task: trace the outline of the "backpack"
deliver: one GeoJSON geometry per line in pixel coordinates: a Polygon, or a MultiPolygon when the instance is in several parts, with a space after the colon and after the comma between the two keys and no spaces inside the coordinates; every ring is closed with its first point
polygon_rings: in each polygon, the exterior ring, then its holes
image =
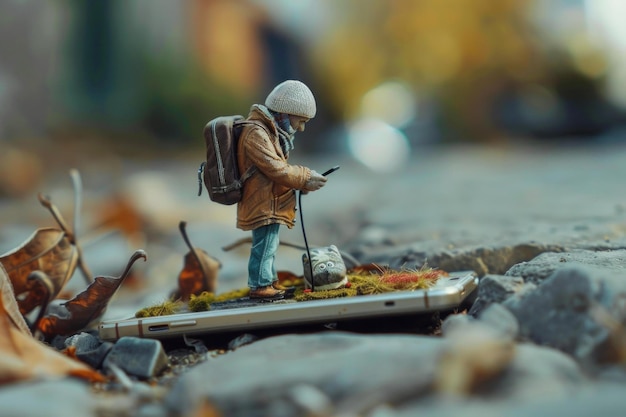
{"type": "Polygon", "coordinates": [[[206,159],[200,166],[198,170],[198,183],[199,187],[198,196],[202,194],[202,184],[203,182],[212,201],[226,205],[233,205],[241,200],[244,182],[254,174],[257,170],[255,166],[251,166],[244,174],[240,176],[237,157],[238,140],[244,124],[252,124],[267,129],[261,122],[246,120],[240,115],[218,117],[208,122],[204,129],[204,134],[206,149],[206,159]]]}

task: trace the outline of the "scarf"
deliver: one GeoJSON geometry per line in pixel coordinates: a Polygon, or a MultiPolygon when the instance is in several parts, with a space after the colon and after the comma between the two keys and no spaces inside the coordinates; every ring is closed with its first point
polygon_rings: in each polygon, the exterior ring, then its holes
{"type": "Polygon", "coordinates": [[[270,110],[270,111],[276,124],[277,129],[281,148],[285,156],[288,157],[289,153],[294,147],[293,141],[295,136],[296,130],[291,126],[288,114],[282,113],[278,113],[270,110]]]}
{"type": "Polygon", "coordinates": [[[288,114],[280,113],[269,110],[266,106],[259,105],[258,107],[273,120],[278,133],[279,143],[285,157],[289,157],[289,152],[294,149],[294,145],[293,141],[295,136],[296,130],[291,127],[288,114]]]}

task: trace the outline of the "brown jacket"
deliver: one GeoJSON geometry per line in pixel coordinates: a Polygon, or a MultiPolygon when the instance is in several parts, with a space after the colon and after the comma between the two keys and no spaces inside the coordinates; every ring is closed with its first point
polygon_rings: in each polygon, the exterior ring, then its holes
{"type": "Polygon", "coordinates": [[[302,190],[306,182],[310,179],[311,173],[310,168],[287,164],[288,156],[284,155],[279,143],[278,134],[272,117],[259,105],[253,105],[248,116],[248,120],[257,120],[264,124],[268,130],[252,125],[245,125],[240,136],[238,147],[238,162],[241,175],[252,165],[256,166],[257,170],[245,183],[243,189],[243,195],[237,209],[237,227],[243,230],[252,230],[262,226],[278,223],[292,228],[295,224],[296,202],[295,190],[302,190]]]}

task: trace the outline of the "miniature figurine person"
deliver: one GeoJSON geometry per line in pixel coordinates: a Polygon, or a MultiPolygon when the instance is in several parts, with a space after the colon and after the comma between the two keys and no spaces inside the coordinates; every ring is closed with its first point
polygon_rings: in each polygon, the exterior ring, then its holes
{"type": "Polygon", "coordinates": [[[275,255],[279,245],[279,226],[283,225],[291,228],[295,225],[296,207],[296,190],[307,192],[318,190],[325,184],[326,178],[315,171],[304,166],[288,164],[289,153],[294,147],[294,136],[297,131],[304,131],[306,123],[316,115],[316,104],[313,94],[304,83],[294,80],[287,80],[276,86],[267,97],[264,105],[253,104],[247,119],[264,125],[252,124],[245,124],[240,136],[238,146],[238,163],[240,172],[244,173],[251,167],[256,167],[256,171],[247,180],[244,185],[242,198],[237,207],[237,227],[246,231],[252,230],[252,244],[248,267],[248,285],[250,289],[249,297],[253,299],[280,299],[284,297],[285,288],[279,284],[274,263],[275,255]]]}

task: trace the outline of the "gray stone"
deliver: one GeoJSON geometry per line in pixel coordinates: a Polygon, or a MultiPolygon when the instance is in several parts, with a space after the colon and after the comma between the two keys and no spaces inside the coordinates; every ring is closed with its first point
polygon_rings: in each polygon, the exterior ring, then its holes
{"type": "Polygon", "coordinates": [[[443,336],[446,336],[460,329],[469,325],[474,321],[473,317],[465,314],[451,314],[445,318],[441,325],[441,331],[443,336]]]}
{"type": "Polygon", "coordinates": [[[245,345],[250,344],[258,340],[259,338],[253,334],[245,333],[231,340],[228,344],[228,349],[231,350],[235,350],[245,345]]]}
{"type": "Polygon", "coordinates": [[[488,326],[501,335],[508,339],[514,340],[518,337],[520,327],[516,317],[509,310],[499,303],[492,303],[480,313],[478,318],[480,322],[488,326]]]}
{"type": "Polygon", "coordinates": [[[81,333],[68,337],[65,341],[65,347],[74,347],[78,353],[79,352],[90,351],[96,349],[102,342],[95,336],[89,333],[81,332],[81,333]]]}
{"type": "Polygon", "coordinates": [[[486,246],[482,245],[464,246],[452,249],[444,248],[439,245],[428,247],[422,243],[412,243],[379,249],[373,253],[369,253],[363,248],[354,249],[358,257],[368,262],[389,264],[393,269],[408,265],[419,267],[425,264],[447,271],[474,270],[480,277],[490,274],[503,274],[514,265],[520,262],[529,260],[546,251],[560,251],[564,247],[558,244],[542,244],[532,241],[524,241],[518,242],[509,240],[497,245],[486,246]]]}
{"type": "Polygon", "coordinates": [[[605,367],[599,370],[595,377],[598,381],[609,382],[617,383],[626,386],[626,369],[622,364],[618,363],[611,366],[605,367]]]}
{"type": "Polygon", "coordinates": [[[522,287],[524,283],[522,279],[518,277],[505,276],[499,275],[487,275],[480,279],[476,300],[470,309],[469,314],[476,317],[478,314],[492,303],[500,303],[504,301],[509,297],[519,291],[522,287]]]}
{"type": "Polygon", "coordinates": [[[139,407],[137,411],[133,415],[136,417],[169,417],[166,410],[159,404],[151,403],[147,403],[149,404],[144,404],[139,407]]]}
{"type": "Polygon", "coordinates": [[[100,368],[105,358],[113,347],[113,343],[109,342],[103,342],[97,337],[89,333],[83,332],[67,338],[64,343],[66,347],[71,347],[75,348],[75,354],[78,359],[96,369],[100,368]]]}
{"type": "Polygon", "coordinates": [[[538,284],[548,277],[558,269],[573,263],[596,266],[617,271],[626,271],[626,250],[616,250],[595,251],[587,250],[575,250],[561,253],[549,252],[543,253],[530,261],[517,264],[511,267],[504,275],[511,276],[522,277],[525,282],[530,282],[538,284]]]}
{"type": "MultiPolygon", "coordinates": [[[[430,417],[446,417],[453,416],[476,417],[526,417],[531,416],[554,417],[576,417],[603,416],[622,417],[626,408],[626,398],[623,385],[602,383],[595,385],[586,385],[578,387],[567,387],[568,396],[543,397],[529,401],[500,401],[496,400],[486,401],[482,398],[430,398],[405,405],[400,409],[392,410],[382,416],[386,417],[412,417],[418,415],[426,415],[430,417]]],[[[540,386],[545,387],[539,379],[540,386]]]]}
{"type": "Polygon", "coordinates": [[[447,316],[441,325],[442,336],[446,337],[456,333],[466,331],[467,328],[485,328],[494,335],[507,340],[516,340],[519,330],[519,325],[515,316],[507,309],[499,303],[493,303],[483,311],[479,317],[475,318],[467,314],[454,314],[447,316]]]}
{"type": "Polygon", "coordinates": [[[423,336],[395,335],[382,335],[364,336],[338,332],[329,332],[309,335],[286,335],[261,340],[199,365],[181,377],[166,399],[166,405],[173,412],[186,415],[203,399],[207,399],[218,407],[225,416],[260,416],[271,415],[276,417],[301,415],[307,411],[303,404],[308,401],[294,398],[293,388],[304,384],[335,404],[345,403],[366,405],[393,399],[394,395],[404,396],[429,389],[436,366],[438,353],[443,343],[442,339],[423,336]]]}
{"type": "Polygon", "coordinates": [[[41,381],[25,382],[2,386],[0,390],[0,416],[5,417],[55,417],[82,416],[86,417],[97,416],[97,400],[92,396],[89,385],[79,380],[69,378],[41,381]]]}
{"type": "Polygon", "coordinates": [[[459,321],[457,329],[443,338],[403,335],[361,335],[338,332],[304,335],[284,335],[261,340],[197,366],[181,377],[165,400],[165,406],[173,415],[190,415],[203,401],[212,404],[225,416],[294,416],[318,413],[325,415],[374,415],[380,404],[403,405],[426,398],[443,406],[446,400],[432,390],[444,360],[453,360],[464,368],[465,364],[471,367],[476,364],[473,396],[494,401],[539,401],[551,397],[563,399],[587,383],[576,362],[567,355],[555,349],[527,344],[516,345],[503,339],[501,335],[479,320],[470,318],[459,321]],[[485,381],[483,365],[489,367],[494,345],[506,349],[512,346],[512,357],[491,368],[491,377],[485,381]]]}
{"type": "Polygon", "coordinates": [[[508,370],[498,379],[483,387],[483,395],[487,398],[495,399],[506,398],[510,400],[529,401],[537,401],[555,398],[568,398],[572,391],[584,387],[589,382],[577,363],[568,355],[555,349],[529,344],[517,344],[515,357],[508,370]]]}
{"type": "MultiPolygon", "coordinates": [[[[516,344],[515,354],[510,362],[500,375],[477,386],[469,393],[461,395],[451,395],[444,393],[428,393],[401,404],[398,408],[402,411],[388,410],[382,416],[401,417],[417,415],[440,416],[460,415],[478,417],[495,417],[509,414],[523,405],[527,407],[549,403],[561,406],[570,401],[572,395],[586,391],[591,384],[581,371],[577,363],[569,356],[557,350],[530,344],[516,344]]],[[[474,323],[471,330],[468,326],[464,331],[470,339],[478,332],[485,329],[482,324],[474,323]]],[[[484,361],[483,356],[492,355],[491,350],[482,352],[474,352],[477,362],[484,361]]],[[[454,335],[458,343],[462,343],[460,332],[454,335]]],[[[470,347],[477,339],[467,341],[470,347]]],[[[515,414],[520,416],[534,414],[515,414]]],[[[491,337],[486,334],[486,341],[491,337]]],[[[545,415],[539,412],[535,415],[545,415]]],[[[471,361],[466,364],[472,366],[471,361]]]]}
{"type": "Polygon", "coordinates": [[[626,279],[620,274],[616,274],[614,270],[580,265],[572,265],[558,270],[534,290],[530,291],[519,297],[511,297],[504,304],[517,318],[520,325],[520,336],[539,344],[553,347],[571,355],[585,365],[595,365],[616,360],[611,320],[623,324],[626,320],[626,279]],[[609,322],[597,319],[599,314],[610,318],[609,322]]]}
{"type": "Polygon", "coordinates": [[[114,344],[110,342],[103,342],[96,348],[92,350],[76,352],[76,357],[83,362],[89,365],[95,369],[99,369],[103,363],[103,362],[112,349],[114,344]]]}
{"type": "Polygon", "coordinates": [[[156,376],[168,366],[168,358],[159,340],[145,339],[134,337],[122,337],[115,344],[105,359],[102,367],[106,369],[108,365],[112,363],[116,365],[128,374],[141,378],[150,378],[156,376]]]}

